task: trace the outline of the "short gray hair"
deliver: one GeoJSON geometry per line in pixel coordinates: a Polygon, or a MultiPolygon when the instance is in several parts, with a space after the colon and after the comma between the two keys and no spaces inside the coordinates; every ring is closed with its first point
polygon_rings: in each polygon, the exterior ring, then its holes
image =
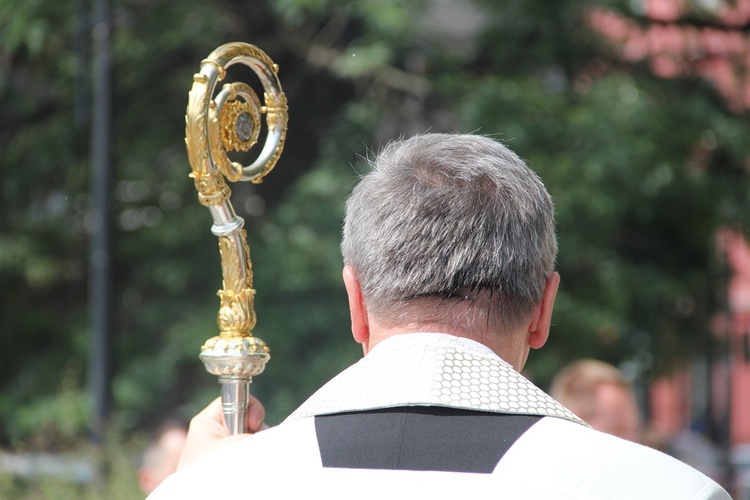
{"type": "MultiPolygon", "coordinates": [[[[412,305],[423,299],[454,301],[471,300],[469,311],[504,329],[516,328],[526,321],[534,307],[541,301],[547,280],[553,271],[557,251],[552,200],[539,177],[514,153],[499,142],[483,136],[451,134],[427,134],[389,143],[371,163],[372,170],[362,177],[347,201],[341,248],[345,264],[352,266],[359,281],[367,308],[374,318],[393,324],[426,320],[412,305]]],[[[433,310],[442,314],[431,320],[445,321],[448,308],[437,307],[433,310]]],[[[472,328],[472,317],[463,325],[472,328]]]]}

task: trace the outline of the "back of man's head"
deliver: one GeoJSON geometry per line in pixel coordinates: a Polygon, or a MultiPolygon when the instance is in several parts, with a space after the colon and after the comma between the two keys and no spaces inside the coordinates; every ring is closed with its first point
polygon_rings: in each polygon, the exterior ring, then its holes
{"type": "Polygon", "coordinates": [[[546,282],[553,270],[557,249],[554,227],[554,210],[551,199],[538,176],[516,155],[502,144],[481,135],[427,134],[388,144],[371,164],[372,170],[361,179],[348,200],[342,243],[344,262],[355,270],[369,314],[388,326],[420,322],[451,324],[457,328],[485,328],[491,331],[511,331],[520,327],[543,297],[546,282]]]}

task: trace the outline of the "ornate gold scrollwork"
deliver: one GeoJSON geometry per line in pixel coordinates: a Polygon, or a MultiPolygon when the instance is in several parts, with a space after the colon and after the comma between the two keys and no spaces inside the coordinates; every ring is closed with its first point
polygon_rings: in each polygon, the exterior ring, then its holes
{"type": "Polygon", "coordinates": [[[220,335],[225,337],[242,336],[244,332],[250,332],[255,325],[254,300],[255,291],[252,287],[252,266],[249,256],[249,249],[246,242],[246,233],[243,229],[241,233],[241,240],[247,261],[243,263],[235,245],[228,237],[219,237],[219,244],[224,276],[223,289],[217,292],[221,300],[221,304],[218,316],[218,325],[220,329],[220,335]]]}
{"type": "Polygon", "coordinates": [[[186,120],[186,138],[189,159],[201,203],[208,206],[221,204],[230,196],[220,181],[206,178],[221,175],[231,182],[245,179],[258,184],[266,174],[272,170],[279,158],[285,142],[288,118],[287,99],[281,88],[277,75],[278,67],[263,51],[250,44],[236,42],[221,46],[211,53],[201,64],[201,72],[195,75],[189,98],[186,120]],[[218,82],[225,78],[227,68],[238,63],[248,66],[256,73],[264,87],[264,106],[260,105],[259,99],[251,87],[244,83],[234,82],[225,85],[217,95],[213,97],[218,82]],[[257,141],[260,130],[262,114],[266,114],[267,138],[259,157],[252,165],[244,166],[227,158],[227,151],[248,151],[257,141]]]}
{"type": "MultiPolygon", "coordinates": [[[[226,182],[247,181],[259,183],[278,161],[285,142],[288,118],[287,101],[277,77],[278,67],[263,51],[250,44],[235,42],[218,47],[201,64],[201,71],[194,76],[186,113],[186,145],[193,178],[200,203],[209,208],[214,220],[212,231],[218,237],[223,277],[223,288],[217,292],[221,302],[217,318],[220,334],[207,340],[201,349],[201,357],[208,371],[220,376],[223,386],[232,383],[248,384],[252,376],[262,373],[270,351],[263,341],[252,336],[251,332],[255,325],[254,297],[252,265],[243,219],[237,216],[229,200],[232,192],[226,182]],[[241,82],[226,83],[217,93],[217,86],[227,75],[227,68],[235,64],[242,64],[253,70],[263,86],[264,105],[250,86],[241,82]],[[249,167],[230,160],[228,152],[248,152],[259,139],[264,114],[267,130],[263,147],[257,159],[249,167]]],[[[236,425],[232,432],[241,431],[242,418],[232,418],[236,425]]],[[[236,415],[225,410],[225,417],[236,415]]]]}

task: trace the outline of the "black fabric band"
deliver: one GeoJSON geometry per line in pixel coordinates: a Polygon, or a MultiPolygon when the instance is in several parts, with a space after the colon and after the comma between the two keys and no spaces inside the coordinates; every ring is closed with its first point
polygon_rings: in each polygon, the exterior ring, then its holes
{"type": "Polygon", "coordinates": [[[323,466],[334,468],[346,468],[484,473],[491,473],[504,455],[520,436],[543,417],[538,416],[489,413],[441,407],[398,407],[385,409],[320,416],[315,417],[315,428],[323,466]]]}

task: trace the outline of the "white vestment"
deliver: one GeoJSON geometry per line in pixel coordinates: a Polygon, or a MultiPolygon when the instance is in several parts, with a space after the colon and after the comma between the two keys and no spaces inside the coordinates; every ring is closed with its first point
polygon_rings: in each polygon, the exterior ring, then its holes
{"type": "MultiPolygon", "coordinates": [[[[149,498],[155,500],[171,498],[408,498],[614,499],[730,499],[729,495],[711,479],[677,460],[655,450],[593,430],[517,372],[487,347],[472,341],[441,333],[401,334],[379,343],[370,353],[322,387],[280,425],[214,451],[168,478],[149,498]],[[361,415],[376,419],[391,409],[425,411],[448,409],[464,418],[478,415],[527,421],[505,445],[499,460],[486,472],[456,472],[450,468],[436,470],[428,456],[423,467],[418,452],[401,462],[408,450],[393,450],[396,465],[367,469],[368,449],[360,449],[351,467],[346,452],[337,447],[334,454],[338,464],[329,465],[321,439],[336,440],[337,417],[344,416],[346,426],[361,415]],[[323,438],[321,429],[329,429],[323,438]]],[[[428,415],[428,420],[417,420],[422,427],[439,420],[428,415]]],[[[430,436],[431,428],[420,428],[417,435],[430,436]]],[[[446,459],[449,463],[453,455],[460,456],[458,444],[446,459]]],[[[378,444],[378,435],[372,430],[369,442],[378,444]]],[[[431,449],[420,436],[414,444],[431,449]]],[[[408,435],[396,444],[408,448],[408,435]]],[[[437,430],[432,436],[439,442],[443,436],[437,430]]],[[[343,426],[340,439],[349,439],[343,426]]],[[[492,448],[492,435],[486,439],[492,448]]]]}

